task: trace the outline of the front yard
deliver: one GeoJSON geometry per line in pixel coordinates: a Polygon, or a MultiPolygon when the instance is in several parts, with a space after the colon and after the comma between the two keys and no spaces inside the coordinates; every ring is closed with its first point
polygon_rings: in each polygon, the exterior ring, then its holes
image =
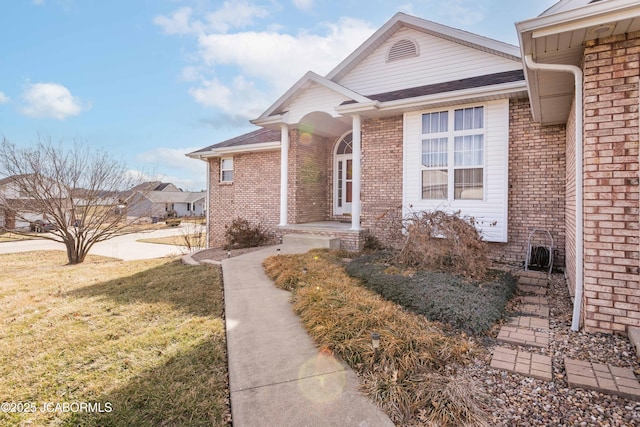
{"type": "Polygon", "coordinates": [[[61,251],[0,255],[0,411],[0,425],[128,426],[133,425],[229,425],[227,370],[221,283],[217,269],[207,266],[184,266],[175,260],[167,259],[126,262],[91,256],[84,264],[65,267],[66,255],[61,251]]]}

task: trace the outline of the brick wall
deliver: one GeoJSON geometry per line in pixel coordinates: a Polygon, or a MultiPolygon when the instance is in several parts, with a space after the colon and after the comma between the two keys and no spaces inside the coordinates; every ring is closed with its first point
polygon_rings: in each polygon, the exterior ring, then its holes
{"type": "Polygon", "coordinates": [[[232,183],[220,183],[220,159],[214,158],[209,160],[210,168],[210,204],[208,213],[209,229],[209,247],[219,247],[225,244],[224,234],[225,226],[230,224],[232,220],[238,217],[242,217],[252,222],[259,222],[273,233],[279,221],[280,163],[280,151],[269,151],[265,152],[240,154],[233,156],[234,164],[234,178],[232,183]]]}
{"type": "MultiPolygon", "coordinates": [[[[564,266],[565,242],[564,212],[565,206],[565,126],[543,126],[532,121],[529,100],[511,100],[510,105],[509,167],[508,243],[490,243],[490,255],[493,259],[510,263],[522,263],[526,257],[529,234],[535,229],[548,230],[552,235],[556,252],[554,262],[555,266],[564,266]]],[[[532,241],[534,245],[548,246],[548,241],[543,234],[535,234],[542,238],[532,241]]]]}
{"type": "Polygon", "coordinates": [[[640,64],[640,32],[587,42],[584,54],[585,96],[584,181],[584,223],[585,245],[584,284],[584,308],[585,328],[590,331],[623,332],[630,326],[640,326],[639,237],[639,207],[638,144],[639,140],[638,107],[639,102],[638,89],[640,64]]]}
{"type": "Polygon", "coordinates": [[[325,138],[307,133],[301,133],[297,130],[291,130],[290,135],[289,174],[289,197],[294,196],[289,201],[289,223],[302,223],[326,220],[329,215],[329,200],[327,196],[327,188],[329,181],[329,174],[330,142],[325,138]]]}
{"type": "Polygon", "coordinates": [[[362,184],[361,195],[362,209],[361,224],[364,229],[370,229],[374,235],[386,241],[392,240],[397,231],[390,229],[389,225],[402,216],[403,144],[403,116],[390,117],[372,120],[364,120],[362,124],[362,184]]]}

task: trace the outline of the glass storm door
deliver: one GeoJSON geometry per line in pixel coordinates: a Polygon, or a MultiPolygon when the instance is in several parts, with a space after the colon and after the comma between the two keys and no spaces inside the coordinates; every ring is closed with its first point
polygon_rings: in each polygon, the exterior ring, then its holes
{"type": "Polygon", "coordinates": [[[350,133],[343,137],[337,145],[336,149],[334,167],[334,215],[340,215],[351,214],[353,169],[352,168],[352,134],[350,133]]]}

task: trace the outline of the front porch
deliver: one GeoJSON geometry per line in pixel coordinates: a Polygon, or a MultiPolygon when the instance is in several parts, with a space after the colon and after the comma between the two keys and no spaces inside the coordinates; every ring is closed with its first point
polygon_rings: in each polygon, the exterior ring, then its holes
{"type": "Polygon", "coordinates": [[[339,239],[340,243],[339,248],[350,251],[356,251],[360,250],[363,239],[363,230],[353,230],[351,222],[329,221],[316,221],[312,222],[297,224],[289,224],[277,227],[277,231],[280,237],[287,235],[303,235],[329,237],[339,239]]]}

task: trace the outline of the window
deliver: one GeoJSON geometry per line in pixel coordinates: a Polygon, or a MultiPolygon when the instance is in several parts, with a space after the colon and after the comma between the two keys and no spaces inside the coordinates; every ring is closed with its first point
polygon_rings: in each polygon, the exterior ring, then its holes
{"type": "Polygon", "coordinates": [[[485,136],[484,115],[484,107],[480,106],[422,114],[422,168],[421,172],[422,188],[422,199],[435,200],[482,200],[484,196],[484,140],[485,136]]]}
{"type": "Polygon", "coordinates": [[[233,158],[222,158],[220,161],[220,182],[233,182],[233,158]]]}

